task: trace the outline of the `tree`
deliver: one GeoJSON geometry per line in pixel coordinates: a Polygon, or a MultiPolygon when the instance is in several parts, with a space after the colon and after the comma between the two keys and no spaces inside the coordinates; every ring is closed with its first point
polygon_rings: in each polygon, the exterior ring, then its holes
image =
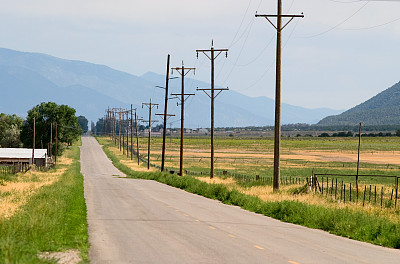
{"type": "Polygon", "coordinates": [[[399,128],[396,132],[396,136],[400,137],[400,130],[399,128]]]}
{"type": "Polygon", "coordinates": [[[66,105],[57,105],[56,103],[50,102],[44,103],[44,102],[30,109],[27,117],[22,127],[21,136],[21,140],[25,148],[26,147],[33,147],[33,129],[34,117],[36,124],[35,148],[47,148],[52,140],[53,144],[52,151],[54,154],[56,138],[56,127],[57,125],[58,154],[62,154],[63,146],[65,144],[71,145],[73,141],[78,139],[82,132],[82,130],[75,115],[76,110],[66,105]],[[50,131],[52,127],[54,131],[50,131]]]}
{"type": "Polygon", "coordinates": [[[83,133],[86,133],[88,130],[88,121],[86,117],[82,116],[78,116],[78,122],[81,127],[83,131],[83,133]]]}
{"type": "Polygon", "coordinates": [[[103,134],[104,122],[104,118],[100,118],[96,123],[95,127],[93,128],[92,129],[92,133],[94,133],[98,135],[102,135],[103,134]]]}
{"type": "Polygon", "coordinates": [[[3,147],[16,148],[21,147],[22,144],[20,140],[20,131],[23,123],[23,119],[15,115],[9,115],[2,113],[0,115],[0,146],[3,147]]]}

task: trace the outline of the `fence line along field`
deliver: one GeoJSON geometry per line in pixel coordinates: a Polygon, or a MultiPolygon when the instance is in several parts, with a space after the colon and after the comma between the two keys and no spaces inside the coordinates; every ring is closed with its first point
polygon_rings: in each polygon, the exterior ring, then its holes
{"type": "MultiPolygon", "coordinates": [[[[398,187],[398,177],[400,177],[400,137],[378,137],[362,139],[360,158],[360,176],[358,182],[358,193],[356,187],[355,179],[357,164],[357,156],[358,140],[354,138],[332,138],[288,137],[282,139],[281,162],[281,178],[282,190],[280,196],[268,199],[293,199],[285,196],[298,195],[295,199],[299,199],[298,194],[307,192],[304,187],[308,181],[311,186],[310,176],[316,174],[318,183],[312,188],[324,197],[324,201],[313,198],[315,203],[338,202],[345,204],[354,203],[381,208],[398,208],[396,197],[399,198],[398,187]]],[[[247,193],[256,192],[258,196],[262,196],[272,191],[273,159],[273,139],[267,138],[238,138],[226,136],[227,137],[217,137],[215,144],[215,173],[223,178],[234,178],[241,188],[245,188],[247,193]]],[[[184,141],[184,171],[188,174],[203,177],[205,181],[210,172],[210,139],[206,137],[193,137],[187,136],[184,141]]],[[[179,167],[179,155],[180,139],[176,137],[167,138],[165,167],[171,171],[177,171],[179,167]]],[[[155,137],[151,138],[151,163],[157,166],[161,166],[161,156],[162,138],[155,137]]],[[[148,138],[139,138],[139,150],[142,158],[147,159],[148,138]]],[[[305,193],[301,199],[311,199],[305,193]]]]}

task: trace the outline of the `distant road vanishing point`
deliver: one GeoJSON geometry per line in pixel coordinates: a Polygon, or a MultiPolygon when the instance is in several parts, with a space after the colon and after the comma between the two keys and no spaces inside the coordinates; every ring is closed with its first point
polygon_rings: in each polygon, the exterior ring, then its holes
{"type": "Polygon", "coordinates": [[[114,167],[96,140],[89,136],[83,136],[82,140],[81,155],[81,168],[85,181],[85,195],[88,212],[89,238],[91,247],[89,252],[91,263],[274,263],[308,264],[313,263],[400,263],[400,251],[381,247],[336,236],[323,231],[311,229],[278,221],[268,217],[249,212],[235,206],[231,206],[152,181],[120,178],[123,174],[114,167]]]}

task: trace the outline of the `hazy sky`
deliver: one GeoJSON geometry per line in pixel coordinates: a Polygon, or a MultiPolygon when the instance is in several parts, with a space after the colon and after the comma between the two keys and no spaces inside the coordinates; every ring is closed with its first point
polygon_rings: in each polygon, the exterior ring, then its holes
{"type": "MultiPolygon", "coordinates": [[[[255,18],[254,14],[276,13],[276,0],[168,0],[0,0],[0,47],[23,51],[40,52],[63,58],[81,60],[105,65],[140,76],[149,71],[165,74],[166,55],[171,53],[173,67],[181,66],[181,60],[185,61],[185,66],[197,68],[194,78],[205,81],[210,81],[210,63],[201,53],[197,60],[195,49],[209,49],[213,38],[216,48],[229,48],[228,58],[219,56],[216,66],[216,83],[251,96],[266,96],[274,99],[276,30],[264,18],[255,18]]],[[[282,93],[283,101],[291,104],[310,108],[325,107],[337,109],[347,109],[360,103],[400,81],[400,1],[316,0],[283,0],[284,13],[297,14],[304,12],[305,18],[292,21],[283,31],[284,48],[282,77],[283,81],[282,93]]]]}

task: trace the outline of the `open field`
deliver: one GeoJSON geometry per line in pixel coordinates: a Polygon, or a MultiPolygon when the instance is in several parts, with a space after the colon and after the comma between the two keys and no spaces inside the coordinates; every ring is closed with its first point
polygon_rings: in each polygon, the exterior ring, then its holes
{"type": "MultiPolygon", "coordinates": [[[[318,173],[356,174],[358,138],[283,138],[281,152],[281,176],[286,177],[303,177],[310,176],[313,169],[318,173]]],[[[215,141],[215,170],[221,172],[225,170],[229,173],[237,173],[255,177],[255,175],[266,176],[273,176],[273,140],[264,138],[243,138],[217,137],[215,141]]],[[[362,138],[360,161],[360,174],[400,175],[400,137],[383,137],[381,138],[362,138]]],[[[203,172],[205,174],[209,171],[210,161],[210,139],[202,137],[188,137],[184,141],[184,169],[191,171],[203,172]]],[[[168,138],[166,146],[166,167],[176,170],[179,166],[179,138],[168,138]]],[[[152,138],[151,147],[151,164],[161,165],[161,138],[152,138]]],[[[140,138],[140,152],[143,157],[147,157],[147,138],[140,138]]]]}
{"type": "Polygon", "coordinates": [[[0,263],[57,263],[53,257],[72,260],[68,263],[88,262],[88,238],[85,201],[83,194],[83,178],[80,172],[79,149],[76,145],[69,148],[58,161],[57,167],[45,172],[38,171],[0,176],[1,181],[0,188],[0,263]]]}
{"type": "MultiPolygon", "coordinates": [[[[400,210],[394,210],[393,206],[379,206],[379,193],[377,204],[373,201],[374,195],[364,205],[360,202],[356,203],[354,197],[355,193],[353,188],[353,203],[345,202],[334,198],[332,193],[325,190],[324,194],[309,192],[297,192],[304,187],[303,183],[282,184],[280,193],[273,192],[271,185],[260,182],[241,181],[228,175],[220,176],[211,179],[203,175],[181,177],[167,173],[143,172],[143,165],[137,172],[134,167],[129,167],[125,165],[127,158],[121,155],[118,148],[114,148],[112,142],[104,138],[98,138],[99,142],[104,145],[104,149],[106,153],[120,170],[130,177],[156,180],[198,194],[211,198],[220,200],[225,203],[239,205],[245,209],[270,216],[281,220],[327,231],[335,234],[389,247],[400,248],[400,210]]],[[[368,180],[386,188],[390,188],[390,182],[378,184],[379,180],[372,178],[368,180]]],[[[381,171],[375,167],[370,170],[381,171]]],[[[298,168],[291,168],[294,173],[298,168]]],[[[368,164],[374,166],[380,164],[368,164]]],[[[349,193],[347,193],[347,199],[349,199],[349,193]]],[[[386,169],[382,168],[382,173],[386,169]]],[[[310,170],[307,166],[305,169],[310,170]]]]}

